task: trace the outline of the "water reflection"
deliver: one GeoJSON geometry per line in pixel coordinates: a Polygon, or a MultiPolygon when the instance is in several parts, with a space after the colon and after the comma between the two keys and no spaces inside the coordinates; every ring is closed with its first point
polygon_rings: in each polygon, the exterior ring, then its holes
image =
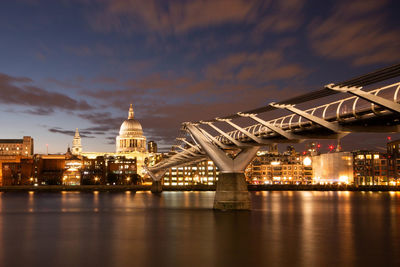
{"type": "Polygon", "coordinates": [[[0,193],[0,266],[37,266],[45,264],[51,266],[188,266],[192,265],[201,266],[357,266],[399,266],[400,240],[400,192],[374,193],[348,192],[252,192],[253,211],[243,212],[216,212],[212,210],[214,192],[165,192],[159,196],[144,192],[109,193],[105,192],[81,193],[68,192],[54,193],[0,193]]]}

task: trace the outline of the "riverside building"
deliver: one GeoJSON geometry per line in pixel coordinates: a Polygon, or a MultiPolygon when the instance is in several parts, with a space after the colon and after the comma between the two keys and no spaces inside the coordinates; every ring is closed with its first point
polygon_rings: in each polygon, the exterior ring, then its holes
{"type": "Polygon", "coordinates": [[[163,180],[163,184],[166,186],[176,186],[199,185],[215,185],[218,179],[219,172],[218,169],[211,160],[205,160],[198,163],[177,167],[170,168],[165,174],[163,180]]]}
{"type": "Polygon", "coordinates": [[[254,159],[246,169],[245,173],[247,182],[251,184],[311,184],[313,172],[311,158],[308,156],[301,155],[294,150],[292,146],[289,150],[282,154],[276,152],[272,153],[265,151],[259,151],[254,159]]]}
{"type": "Polygon", "coordinates": [[[386,153],[365,150],[353,151],[354,169],[354,185],[388,185],[389,182],[388,177],[388,157],[386,153]]]}
{"type": "Polygon", "coordinates": [[[354,182],[353,167],[353,154],[349,152],[334,151],[332,152],[316,155],[312,157],[313,177],[313,184],[351,184],[354,182]]]}
{"type": "Polygon", "coordinates": [[[400,140],[397,140],[387,143],[387,150],[388,170],[388,181],[390,185],[400,185],[400,140]]]}
{"type": "Polygon", "coordinates": [[[24,156],[28,157],[33,155],[34,151],[34,142],[32,137],[28,136],[25,136],[21,139],[0,139],[0,156],[24,156]]]}

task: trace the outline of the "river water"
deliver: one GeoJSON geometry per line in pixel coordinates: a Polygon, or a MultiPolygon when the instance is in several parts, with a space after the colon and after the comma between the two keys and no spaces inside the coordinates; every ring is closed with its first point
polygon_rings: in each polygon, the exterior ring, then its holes
{"type": "Polygon", "coordinates": [[[159,197],[146,192],[109,193],[105,192],[84,193],[74,192],[48,193],[0,193],[0,266],[210,266],[400,266],[400,192],[332,192],[281,191],[277,192],[252,192],[253,211],[247,212],[218,212],[212,210],[214,192],[165,192],[159,197]]]}

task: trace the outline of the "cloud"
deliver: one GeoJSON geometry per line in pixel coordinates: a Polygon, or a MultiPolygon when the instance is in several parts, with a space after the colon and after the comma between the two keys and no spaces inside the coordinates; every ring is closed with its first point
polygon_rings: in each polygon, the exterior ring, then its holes
{"type": "Polygon", "coordinates": [[[309,27],[309,38],[312,48],[317,54],[328,58],[349,60],[354,66],[382,63],[390,63],[398,61],[400,57],[399,51],[400,47],[400,28],[391,29],[386,23],[382,9],[387,1],[361,0],[356,1],[342,1],[334,7],[330,15],[326,17],[317,19],[312,22],[309,27]]]}
{"type": "Polygon", "coordinates": [[[267,0],[267,12],[261,17],[257,18],[256,25],[253,31],[253,38],[259,39],[260,35],[264,34],[266,32],[283,33],[281,32],[293,31],[297,29],[302,25],[303,21],[303,9],[305,2],[304,0],[283,0],[281,1],[272,1],[272,4],[267,0]]]}
{"type": "Polygon", "coordinates": [[[99,43],[95,43],[97,44],[89,45],[68,45],[64,46],[64,50],[68,52],[77,56],[83,56],[87,57],[91,56],[95,56],[112,57],[116,55],[116,53],[115,49],[109,46],[99,43]]]}
{"type": "Polygon", "coordinates": [[[84,119],[96,126],[86,128],[84,131],[87,131],[91,133],[94,132],[97,134],[103,134],[107,133],[111,131],[113,132],[119,129],[119,128],[121,124],[126,118],[127,117],[113,117],[111,113],[107,112],[92,112],[88,113],[79,113],[78,116],[83,119],[84,119]]]}
{"type": "Polygon", "coordinates": [[[20,105],[26,107],[30,107],[34,108],[34,113],[42,115],[53,113],[54,109],[69,110],[89,110],[93,108],[84,100],[76,100],[64,94],[55,92],[51,92],[41,88],[31,85],[32,79],[25,77],[15,77],[0,73],[0,103],[11,105],[20,105]]]}
{"type": "Polygon", "coordinates": [[[80,83],[83,81],[79,79],[71,80],[66,80],[64,81],[53,78],[48,78],[44,81],[51,85],[55,85],[58,87],[65,89],[82,89],[82,87],[80,83]]]}
{"type": "Polygon", "coordinates": [[[258,1],[232,0],[214,0],[192,1],[171,1],[167,2],[156,0],[111,0],[106,2],[104,8],[89,17],[89,21],[93,28],[100,31],[107,31],[126,32],[137,31],[144,26],[149,30],[155,31],[161,33],[184,33],[191,30],[211,26],[220,25],[226,23],[239,22],[244,20],[251,10],[257,6],[258,1]]]}
{"type": "Polygon", "coordinates": [[[24,111],[24,113],[34,115],[45,116],[53,113],[54,111],[54,109],[50,108],[45,108],[39,107],[37,108],[24,111]]]}
{"type": "MultiPolygon", "coordinates": [[[[295,79],[303,78],[309,72],[299,64],[287,60],[285,50],[289,45],[293,45],[293,40],[285,40],[279,44],[279,48],[273,48],[258,52],[242,52],[230,54],[206,66],[203,72],[186,71],[178,73],[170,71],[153,73],[149,75],[117,83],[122,88],[111,90],[83,90],[82,94],[95,99],[110,108],[121,111],[124,116],[129,103],[133,102],[135,109],[135,117],[142,123],[145,134],[148,138],[164,144],[171,143],[174,139],[182,122],[204,120],[258,107],[273,101],[281,100],[289,95],[298,94],[302,91],[296,91],[299,87],[293,88],[286,85],[295,79]]],[[[110,131],[118,129],[125,116],[117,118],[110,113],[102,112],[92,113],[78,115],[90,122],[103,131],[110,131]]]]}
{"type": "Polygon", "coordinates": [[[294,0],[268,1],[256,0],[252,1],[242,0],[174,0],[170,1],[154,0],[105,0],[99,9],[88,16],[89,23],[95,30],[103,32],[113,32],[128,33],[146,31],[158,32],[160,35],[177,34],[184,34],[194,30],[233,24],[255,25],[254,34],[261,34],[265,32],[281,32],[297,29],[301,24],[302,18],[301,13],[305,0],[294,0]]]}
{"type": "MultiPolygon", "coordinates": [[[[69,130],[65,130],[59,127],[53,127],[48,129],[49,132],[62,134],[70,136],[74,136],[75,135],[75,131],[69,130]]],[[[93,133],[90,132],[88,131],[80,131],[80,136],[84,138],[96,138],[93,136],[88,135],[93,133]]]]}
{"type": "Polygon", "coordinates": [[[217,81],[221,79],[230,81],[253,82],[263,83],[276,80],[289,79],[300,76],[306,73],[308,71],[298,63],[288,62],[284,57],[284,49],[276,49],[274,50],[268,50],[261,52],[247,52],[235,53],[221,59],[215,63],[209,65],[206,69],[206,76],[217,81]]]}

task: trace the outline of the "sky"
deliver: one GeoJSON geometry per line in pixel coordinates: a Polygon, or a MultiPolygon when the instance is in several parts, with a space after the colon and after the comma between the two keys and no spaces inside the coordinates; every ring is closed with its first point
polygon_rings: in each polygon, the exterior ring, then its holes
{"type": "MultiPolygon", "coordinates": [[[[35,141],[35,153],[44,153],[48,143],[50,153],[66,152],[76,127],[80,129],[84,151],[115,151],[115,138],[123,121],[128,115],[129,103],[134,105],[136,119],[140,120],[147,140],[155,140],[161,148],[169,147],[177,135],[181,122],[205,120],[261,106],[293,96],[319,89],[324,85],[344,80],[400,62],[400,2],[381,0],[325,1],[282,0],[278,1],[214,0],[1,0],[0,16],[0,138],[20,138],[25,135],[32,136],[35,141]]],[[[353,135],[342,139],[343,148],[349,150],[360,148],[384,150],[386,134],[353,135]]],[[[393,138],[400,138],[399,134],[392,134],[393,138]]]]}

